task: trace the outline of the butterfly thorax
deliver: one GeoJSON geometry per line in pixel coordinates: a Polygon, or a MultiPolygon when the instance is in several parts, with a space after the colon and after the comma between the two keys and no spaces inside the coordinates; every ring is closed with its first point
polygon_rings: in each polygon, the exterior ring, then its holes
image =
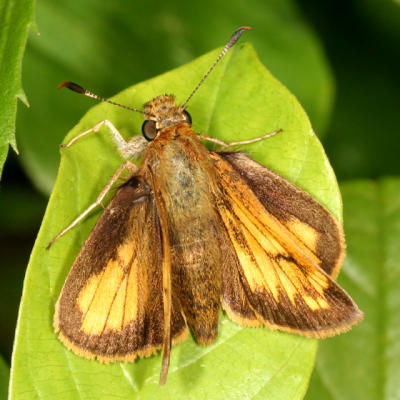
{"type": "Polygon", "coordinates": [[[177,124],[181,122],[188,122],[187,116],[183,108],[177,105],[173,96],[164,94],[159,96],[148,102],[145,106],[144,111],[146,115],[146,119],[149,120],[155,121],[157,130],[160,130],[169,126],[177,124]]]}

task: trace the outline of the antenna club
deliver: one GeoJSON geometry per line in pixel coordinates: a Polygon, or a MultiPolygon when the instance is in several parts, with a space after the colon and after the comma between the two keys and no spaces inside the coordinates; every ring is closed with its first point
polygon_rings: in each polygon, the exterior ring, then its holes
{"type": "Polygon", "coordinates": [[[231,37],[224,50],[227,51],[233,46],[242,34],[246,31],[252,29],[248,26],[244,26],[237,29],[231,37]]]}
{"type": "Polygon", "coordinates": [[[58,86],[58,90],[64,87],[66,87],[71,90],[80,94],[96,99],[96,100],[108,103],[128,110],[141,113],[141,114],[145,114],[145,112],[141,110],[135,109],[135,108],[123,105],[97,95],[85,89],[79,85],[75,83],[68,81],[62,83],[58,86]]]}
{"type": "Polygon", "coordinates": [[[64,87],[66,87],[71,90],[81,94],[86,94],[86,90],[84,88],[77,84],[69,81],[64,81],[66,82],[62,82],[58,87],[58,89],[60,89],[64,87]]]}
{"type": "Polygon", "coordinates": [[[58,89],[60,89],[64,87],[65,85],[66,87],[69,82],[63,82],[59,84],[57,88],[58,89]]]}

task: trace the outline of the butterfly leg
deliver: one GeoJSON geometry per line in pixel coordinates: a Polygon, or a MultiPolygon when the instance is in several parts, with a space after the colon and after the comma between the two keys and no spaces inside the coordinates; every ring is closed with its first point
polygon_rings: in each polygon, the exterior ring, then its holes
{"type": "Polygon", "coordinates": [[[70,224],[56,235],[50,242],[45,249],[49,249],[53,243],[83,220],[93,209],[100,205],[102,201],[106,195],[123,172],[127,169],[133,174],[134,174],[138,171],[138,167],[130,161],[125,161],[118,169],[114,174],[110,180],[103,189],[98,196],[95,202],[93,203],[70,224]]]}
{"type": "Polygon", "coordinates": [[[232,147],[232,146],[248,144],[260,141],[266,139],[275,135],[278,133],[282,132],[282,128],[277,130],[269,133],[262,136],[247,140],[232,142],[228,143],[218,139],[204,135],[200,134],[197,136],[201,139],[206,140],[220,145],[223,147],[232,147]]]}
{"type": "Polygon", "coordinates": [[[137,158],[143,151],[146,147],[148,143],[144,137],[140,136],[134,136],[128,141],[125,140],[115,126],[108,120],[102,120],[90,129],[83,132],[79,134],[66,144],[62,144],[61,147],[69,147],[77,141],[88,134],[92,132],[98,132],[103,125],[107,126],[112,137],[117,147],[119,152],[124,159],[131,158],[137,158]]]}

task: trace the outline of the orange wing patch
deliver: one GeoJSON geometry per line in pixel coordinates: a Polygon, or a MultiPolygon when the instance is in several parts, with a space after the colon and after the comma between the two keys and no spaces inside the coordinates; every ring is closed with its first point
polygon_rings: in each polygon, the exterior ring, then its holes
{"type": "MultiPolygon", "coordinates": [[[[92,276],[79,294],[77,302],[79,308],[84,316],[82,323],[81,330],[87,334],[99,335],[104,332],[121,329],[126,326],[132,321],[136,319],[138,311],[138,294],[137,279],[135,279],[135,274],[137,269],[136,260],[131,263],[128,273],[124,273],[123,265],[128,265],[126,256],[127,246],[125,245],[120,247],[117,252],[117,260],[110,260],[104,270],[99,274],[92,276]]],[[[129,256],[132,257],[132,250],[129,256]]]]}
{"type": "Polygon", "coordinates": [[[306,223],[302,223],[299,219],[291,215],[289,219],[286,223],[286,226],[297,238],[300,241],[313,252],[316,252],[317,243],[319,236],[318,232],[306,223]]]}

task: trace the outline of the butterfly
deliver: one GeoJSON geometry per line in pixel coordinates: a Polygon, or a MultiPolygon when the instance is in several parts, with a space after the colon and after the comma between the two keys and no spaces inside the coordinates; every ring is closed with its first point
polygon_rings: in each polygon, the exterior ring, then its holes
{"type": "MultiPolygon", "coordinates": [[[[256,162],[242,152],[225,151],[229,146],[263,140],[280,130],[252,140],[226,144],[217,139],[197,134],[191,128],[191,117],[185,108],[187,103],[219,61],[248,27],[242,27],[235,32],[217,59],[181,107],[171,95],[161,95],[148,102],[142,110],[122,106],[144,114],[143,136],[135,136],[126,142],[110,121],[105,120],[71,140],[65,147],[69,147],[85,135],[107,126],[122,156],[126,159],[96,200],[89,208],[53,239],[49,246],[77,224],[98,205],[125,170],[130,172],[130,178],[119,187],[84,244],[71,269],[56,304],[54,327],[62,342],[78,355],[103,362],[132,361],[139,357],[147,357],[163,349],[160,385],[166,382],[172,344],[184,341],[190,330],[198,344],[208,345],[214,342],[218,333],[218,319],[221,307],[232,320],[242,326],[263,326],[309,337],[323,338],[345,332],[362,319],[362,313],[352,299],[335,281],[344,258],[345,246],[342,226],[328,210],[304,191],[279,175],[256,162]],[[203,139],[222,145],[223,151],[211,151],[202,144],[203,139]],[[140,168],[130,161],[140,156],[142,160],[140,168]]],[[[114,104],[71,82],[65,82],[59,87],[66,87],[81,94],[114,104]]]]}

